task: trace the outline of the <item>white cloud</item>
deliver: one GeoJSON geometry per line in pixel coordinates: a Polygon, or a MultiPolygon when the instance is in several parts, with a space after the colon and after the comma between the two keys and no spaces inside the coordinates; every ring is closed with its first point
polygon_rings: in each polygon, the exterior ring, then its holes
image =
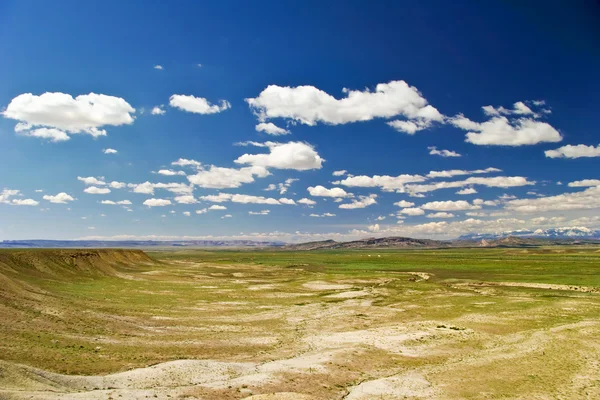
{"type": "Polygon", "coordinates": [[[164,189],[173,193],[180,194],[189,194],[193,192],[193,188],[192,185],[187,185],[183,183],[152,183],[147,181],[139,184],[128,184],[127,187],[134,189],[132,190],[134,193],[147,194],[154,194],[155,189],[164,189]]]}
{"type": "Polygon", "coordinates": [[[428,147],[429,153],[431,155],[438,155],[442,157],[461,157],[461,154],[457,153],[458,152],[447,150],[439,150],[434,146],[430,146],[432,147],[428,147]]]}
{"type": "Polygon", "coordinates": [[[84,182],[85,185],[92,185],[101,186],[106,185],[106,182],[105,182],[94,177],[79,177],[78,175],[77,180],[84,182]]]}
{"type": "Polygon", "coordinates": [[[227,208],[227,207],[220,205],[213,205],[208,208],[209,211],[215,211],[226,210],[227,208]]]}
{"type": "Polygon", "coordinates": [[[299,200],[298,199],[297,203],[305,205],[312,206],[316,204],[316,202],[310,199],[307,198],[303,198],[299,200]]]}
{"type": "Polygon", "coordinates": [[[153,115],[164,115],[166,112],[167,111],[163,109],[162,106],[156,106],[152,108],[151,113],[153,115]]]}
{"type": "Polygon", "coordinates": [[[91,186],[84,189],[85,194],[86,193],[91,194],[101,194],[101,195],[110,193],[111,191],[110,189],[106,188],[99,188],[95,186],[91,186]]]}
{"type": "Polygon", "coordinates": [[[384,216],[379,216],[375,219],[378,221],[381,221],[386,219],[386,217],[384,216]]]}
{"type": "MultiPolygon", "coordinates": [[[[537,116],[523,101],[519,101],[513,104],[513,108],[512,110],[499,106],[500,107],[487,106],[481,107],[486,115],[490,116],[509,115],[513,114],[520,115],[530,115],[537,116]]],[[[539,106],[546,104],[537,101],[532,102],[535,106],[539,106]]]]}
{"type": "Polygon", "coordinates": [[[367,121],[377,118],[389,118],[397,116],[403,116],[411,120],[424,121],[443,121],[443,116],[423,98],[416,88],[409,86],[405,81],[390,81],[392,82],[378,84],[373,92],[367,89],[363,91],[342,89],[346,97],[337,99],[325,92],[312,86],[283,87],[272,84],[262,91],[258,97],[246,99],[251,108],[255,111],[261,121],[276,118],[286,118],[311,126],[319,122],[335,125],[363,121],[367,121]]]}
{"type": "Polygon", "coordinates": [[[219,203],[230,201],[235,203],[248,204],[260,204],[279,205],[283,204],[290,205],[295,205],[294,201],[290,199],[282,198],[281,199],[267,198],[261,196],[257,196],[241,194],[220,193],[217,195],[213,195],[201,196],[200,199],[204,201],[214,202],[219,203]]]}
{"type": "Polygon", "coordinates": [[[464,175],[483,174],[489,173],[502,172],[502,170],[497,168],[489,167],[490,168],[475,170],[452,170],[434,171],[430,171],[427,176],[429,178],[446,178],[456,176],[464,175]]]}
{"type": "Polygon", "coordinates": [[[435,213],[431,213],[426,216],[428,218],[437,218],[435,219],[442,218],[454,218],[455,216],[454,214],[446,212],[437,212],[435,213]]]}
{"type": "Polygon", "coordinates": [[[64,192],[62,192],[55,195],[45,195],[44,194],[43,199],[48,201],[52,203],[61,204],[65,204],[68,202],[76,200],[71,196],[64,192]]]}
{"type": "Polygon", "coordinates": [[[429,128],[432,125],[431,120],[423,119],[422,118],[411,121],[396,120],[387,122],[388,125],[398,131],[406,133],[412,135],[419,131],[429,128]]]}
{"type": "Polygon", "coordinates": [[[115,201],[117,202],[110,200],[103,200],[99,203],[106,205],[130,205],[132,204],[131,201],[127,200],[115,201]]]}
{"type": "Polygon", "coordinates": [[[123,182],[113,181],[109,183],[109,186],[114,189],[121,189],[127,186],[126,185],[124,182],[123,182]]]}
{"type": "Polygon", "coordinates": [[[236,159],[234,163],[243,164],[248,164],[259,167],[283,169],[304,170],[320,169],[324,160],[319,155],[312,146],[306,143],[298,142],[279,143],[271,142],[267,142],[259,145],[263,147],[265,146],[269,148],[269,154],[245,154],[236,159]]]}
{"type": "Polygon", "coordinates": [[[13,199],[10,204],[20,206],[36,206],[40,203],[38,201],[31,199],[13,199]]]}
{"type": "Polygon", "coordinates": [[[400,201],[393,203],[396,206],[403,208],[411,207],[415,205],[415,203],[404,200],[400,200],[400,201]]]}
{"type": "Polygon", "coordinates": [[[183,171],[178,171],[167,169],[162,169],[157,172],[157,173],[161,175],[170,176],[181,175],[179,176],[184,176],[187,174],[183,171]]]}
{"type": "Polygon", "coordinates": [[[178,203],[183,204],[193,204],[197,203],[197,201],[194,197],[193,195],[179,195],[181,196],[177,196],[173,199],[178,203]]]}
{"type": "Polygon", "coordinates": [[[273,184],[269,184],[264,190],[266,191],[270,191],[279,190],[279,194],[283,195],[287,192],[292,183],[293,183],[299,180],[298,179],[290,178],[285,180],[285,182],[277,184],[277,185],[273,184]]]}
{"type": "Polygon", "coordinates": [[[479,209],[482,207],[479,205],[472,205],[468,202],[463,200],[453,201],[435,201],[426,203],[420,206],[423,210],[444,211],[453,211],[468,210],[479,209]]]}
{"type": "Polygon", "coordinates": [[[290,134],[291,133],[289,130],[281,128],[270,122],[266,123],[264,122],[260,122],[262,123],[257,124],[255,128],[257,132],[264,132],[270,135],[276,135],[274,136],[290,134]]]}
{"type": "Polygon", "coordinates": [[[460,181],[440,182],[429,184],[407,185],[405,189],[408,193],[415,194],[430,192],[441,189],[452,188],[458,188],[466,186],[479,185],[490,187],[498,187],[502,188],[526,186],[527,185],[533,185],[536,181],[529,181],[524,177],[517,176],[513,177],[500,176],[498,177],[471,177],[465,180],[460,181]]]}
{"type": "Polygon", "coordinates": [[[115,154],[119,152],[115,149],[110,148],[107,148],[102,150],[102,152],[105,154],[115,154]]]}
{"type": "Polygon", "coordinates": [[[296,202],[292,199],[284,198],[280,198],[279,201],[281,204],[292,205],[296,205],[296,202]]]}
{"type": "Polygon", "coordinates": [[[211,166],[207,169],[201,169],[196,174],[187,176],[187,178],[191,183],[200,187],[207,188],[221,189],[228,188],[237,188],[244,184],[254,182],[256,176],[257,177],[262,178],[271,175],[266,168],[260,166],[256,166],[241,168],[240,169],[211,166]]]}
{"type": "Polygon", "coordinates": [[[208,209],[206,208],[198,210],[196,210],[195,213],[198,214],[204,214],[208,212],[208,209]]]}
{"type": "Polygon", "coordinates": [[[191,214],[189,211],[185,211],[184,210],[183,215],[188,217],[192,215],[191,214]]]}
{"type": "Polygon", "coordinates": [[[223,219],[228,218],[232,218],[232,215],[231,214],[228,214],[224,215],[220,218],[223,219]]]}
{"type": "Polygon", "coordinates": [[[320,197],[331,197],[335,198],[348,197],[354,196],[350,193],[347,193],[344,189],[335,187],[330,189],[325,188],[324,186],[319,185],[314,187],[308,187],[307,189],[311,196],[320,197]]]}
{"type": "Polygon", "coordinates": [[[585,180],[576,181],[568,183],[569,188],[570,187],[589,187],[600,186],[600,180],[598,179],[583,179],[585,180]]]}
{"type": "Polygon", "coordinates": [[[456,192],[456,194],[461,195],[466,195],[475,194],[479,192],[476,189],[472,188],[465,188],[456,192]]]}
{"type": "Polygon", "coordinates": [[[417,216],[422,215],[425,213],[421,208],[417,207],[413,208],[405,208],[400,211],[401,214],[412,216],[417,216]]]}
{"type": "Polygon", "coordinates": [[[40,137],[56,141],[63,141],[68,140],[68,134],[86,133],[95,137],[107,135],[102,126],[119,126],[133,123],[135,110],[122,98],[92,93],[74,98],[68,94],[58,92],[54,93],[48,92],[38,96],[28,93],[22,94],[12,99],[3,114],[4,117],[20,121],[15,128],[16,131],[26,135],[40,137]]]}
{"type": "Polygon", "coordinates": [[[375,194],[371,194],[367,196],[359,196],[359,200],[354,200],[350,203],[343,204],[339,205],[339,209],[359,209],[367,207],[371,205],[377,204],[376,198],[379,197],[375,194]]]}
{"type": "Polygon", "coordinates": [[[597,147],[580,144],[581,145],[569,145],[563,146],[554,150],[549,150],[545,151],[545,156],[551,158],[573,158],[571,159],[586,157],[600,157],[600,143],[597,147]]]}
{"type": "Polygon", "coordinates": [[[47,139],[52,142],[60,142],[69,140],[70,138],[64,131],[54,128],[37,128],[37,129],[18,131],[23,136],[35,137],[43,139],[47,139]]]}
{"type": "Polygon", "coordinates": [[[375,175],[371,177],[363,175],[349,177],[337,182],[332,182],[335,184],[351,187],[379,187],[386,191],[403,190],[405,184],[413,182],[422,182],[426,180],[426,178],[420,175],[413,175],[403,174],[395,177],[386,175],[383,176],[375,175]]]}
{"type": "Polygon", "coordinates": [[[348,171],[346,170],[337,170],[332,173],[333,176],[342,176],[346,175],[348,171]]]}
{"type": "Polygon", "coordinates": [[[315,213],[308,215],[311,217],[319,218],[334,217],[337,215],[335,214],[329,213],[317,214],[313,214],[315,213]]]}
{"type": "Polygon", "coordinates": [[[148,199],[143,202],[143,205],[150,207],[158,207],[167,206],[172,204],[170,200],[166,199],[162,199],[150,198],[152,199],[148,199]]]}
{"type": "Polygon", "coordinates": [[[191,95],[177,95],[175,94],[170,97],[169,105],[184,111],[200,114],[213,114],[221,112],[231,108],[231,106],[229,102],[225,100],[221,100],[218,104],[211,104],[206,98],[198,97],[191,95]]]}
{"type": "Polygon", "coordinates": [[[152,68],[159,70],[163,70],[164,69],[162,65],[156,65],[152,68]]]}
{"type": "Polygon", "coordinates": [[[201,167],[201,163],[195,160],[187,159],[183,158],[179,158],[179,159],[171,163],[171,165],[184,167],[187,166],[191,166],[197,168],[201,167]]]}
{"type": "Polygon", "coordinates": [[[263,210],[258,212],[250,211],[247,213],[250,215],[268,215],[270,212],[270,210],[263,210]]]}
{"type": "Polygon", "coordinates": [[[521,118],[511,121],[507,118],[503,116],[496,116],[485,122],[481,123],[477,123],[470,120],[461,115],[456,116],[448,121],[455,126],[469,131],[466,135],[466,141],[476,145],[494,145],[513,146],[532,145],[545,142],[558,142],[562,140],[560,133],[548,123],[539,121],[529,118],[521,118]]]}
{"type": "Polygon", "coordinates": [[[559,211],[583,209],[591,209],[600,208],[600,186],[586,188],[584,191],[572,193],[565,193],[553,196],[524,199],[520,199],[510,200],[506,202],[505,207],[507,209],[519,212],[527,213],[551,211],[559,211]]]}

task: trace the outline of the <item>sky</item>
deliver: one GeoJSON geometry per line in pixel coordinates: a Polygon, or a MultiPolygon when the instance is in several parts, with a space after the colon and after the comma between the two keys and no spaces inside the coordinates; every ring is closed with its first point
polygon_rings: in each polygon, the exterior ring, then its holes
{"type": "Polygon", "coordinates": [[[466,234],[569,227],[600,228],[600,132],[598,126],[600,82],[600,5],[594,1],[425,1],[237,2],[59,1],[0,1],[0,239],[240,239],[298,241],[389,236],[448,239],[466,234]]]}

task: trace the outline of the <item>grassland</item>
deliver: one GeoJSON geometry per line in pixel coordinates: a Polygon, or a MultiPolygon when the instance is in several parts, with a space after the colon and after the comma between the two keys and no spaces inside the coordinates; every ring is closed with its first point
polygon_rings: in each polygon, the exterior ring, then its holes
{"type": "Polygon", "coordinates": [[[0,399],[88,399],[128,398],[273,399],[395,399],[399,398],[480,399],[500,398],[539,399],[600,398],[600,249],[592,247],[554,247],[535,249],[470,249],[313,252],[168,250],[144,253],[104,251],[7,250],[0,253],[0,399]]]}

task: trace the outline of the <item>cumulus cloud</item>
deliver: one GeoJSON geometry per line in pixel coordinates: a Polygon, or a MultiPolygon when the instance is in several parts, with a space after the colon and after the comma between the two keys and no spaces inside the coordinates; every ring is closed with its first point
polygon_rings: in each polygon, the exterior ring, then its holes
{"type": "Polygon", "coordinates": [[[198,97],[191,95],[179,95],[175,94],[170,97],[169,105],[184,111],[200,114],[212,114],[219,113],[228,109],[232,107],[229,102],[225,100],[221,100],[218,104],[211,104],[206,98],[198,97]]]}
{"type": "Polygon", "coordinates": [[[399,207],[404,208],[411,207],[415,205],[415,203],[404,200],[400,200],[400,201],[394,203],[394,205],[399,207]]]}
{"type": "Polygon", "coordinates": [[[371,205],[377,204],[376,198],[379,197],[375,194],[371,194],[367,196],[359,196],[359,199],[355,200],[350,203],[343,204],[339,205],[339,209],[359,209],[367,207],[371,205]]]}
{"type": "Polygon", "coordinates": [[[191,184],[204,188],[224,189],[227,188],[237,188],[244,184],[254,182],[256,177],[263,178],[270,175],[269,171],[264,166],[258,166],[246,167],[238,169],[213,166],[206,168],[200,168],[196,174],[188,175],[187,178],[191,184]]]}
{"type": "Polygon", "coordinates": [[[311,196],[320,197],[331,197],[335,198],[348,197],[354,196],[350,193],[347,193],[344,189],[335,187],[330,189],[325,188],[324,186],[319,185],[314,187],[308,187],[307,189],[311,196]]]}
{"type": "Polygon", "coordinates": [[[43,199],[56,204],[65,204],[67,203],[75,200],[73,197],[68,194],[64,192],[62,192],[55,195],[45,195],[44,194],[43,199]]]}
{"type": "Polygon", "coordinates": [[[232,218],[232,215],[230,214],[226,214],[222,216],[221,219],[232,218]]]}
{"type": "Polygon", "coordinates": [[[299,180],[298,179],[292,178],[287,178],[283,183],[275,184],[270,184],[263,190],[267,191],[271,191],[278,190],[281,195],[285,194],[288,190],[292,183],[293,183],[299,180]]]}
{"type": "Polygon", "coordinates": [[[387,122],[388,126],[392,127],[398,131],[406,133],[412,135],[419,131],[429,128],[432,124],[431,120],[421,118],[416,120],[410,121],[396,120],[387,122]]]}
{"type": "Polygon", "coordinates": [[[284,198],[279,199],[271,198],[266,198],[261,196],[257,196],[242,194],[219,193],[218,195],[213,195],[201,196],[200,199],[204,201],[219,203],[230,201],[235,203],[250,204],[260,204],[279,205],[283,204],[288,205],[295,205],[295,202],[293,200],[284,198]]]}
{"type": "Polygon", "coordinates": [[[101,151],[105,154],[116,154],[119,152],[116,149],[108,148],[104,149],[101,151]]]}
{"type": "Polygon", "coordinates": [[[226,210],[227,208],[226,206],[218,205],[213,205],[207,208],[209,209],[207,210],[212,211],[217,211],[226,210]]]}
{"type": "Polygon", "coordinates": [[[386,191],[402,190],[405,184],[415,182],[422,182],[426,180],[426,178],[420,175],[415,175],[403,174],[397,176],[379,175],[375,175],[371,177],[363,175],[348,177],[340,181],[334,182],[332,183],[350,187],[378,187],[386,191]]]}
{"type": "Polygon", "coordinates": [[[183,204],[193,204],[197,203],[197,201],[194,197],[193,195],[179,195],[181,196],[177,196],[173,199],[178,203],[183,204]]]}
{"type": "Polygon", "coordinates": [[[442,149],[444,150],[439,150],[434,146],[430,146],[432,147],[428,147],[429,153],[431,155],[437,155],[443,157],[461,157],[461,154],[457,153],[458,152],[442,149]]]}
{"type": "Polygon", "coordinates": [[[111,192],[111,190],[107,188],[100,188],[95,186],[91,186],[84,189],[85,194],[86,193],[91,194],[101,194],[99,195],[107,194],[111,192]]]}
{"type": "Polygon", "coordinates": [[[156,65],[152,68],[159,70],[163,70],[164,69],[162,65],[156,65]]]}
{"type": "Polygon", "coordinates": [[[571,159],[587,157],[600,157],[600,143],[597,147],[580,144],[581,145],[569,145],[563,146],[554,150],[549,150],[545,151],[545,156],[549,158],[571,158],[571,159]]]}
{"type": "Polygon", "coordinates": [[[191,212],[188,211],[184,211],[182,214],[185,216],[189,217],[190,215],[191,217],[191,212]]]}
{"type": "Polygon", "coordinates": [[[143,204],[144,205],[148,207],[158,207],[167,206],[172,204],[170,200],[166,199],[162,199],[152,198],[144,201],[143,204]]]}
{"type": "Polygon", "coordinates": [[[479,209],[482,207],[479,205],[473,205],[468,202],[463,200],[453,201],[436,201],[425,203],[419,207],[425,210],[440,211],[453,211],[468,210],[479,209]]]}
{"type": "MultiPolygon", "coordinates": [[[[269,154],[245,154],[236,159],[234,163],[243,164],[248,164],[259,167],[283,169],[306,170],[320,169],[324,161],[312,146],[306,143],[298,142],[279,143],[271,142],[267,142],[258,145],[269,149],[269,154]]],[[[250,143],[255,145],[257,143],[250,143]]]]}
{"type": "Polygon", "coordinates": [[[255,128],[257,132],[263,132],[274,136],[290,134],[291,133],[289,130],[281,128],[270,122],[266,123],[264,122],[260,122],[262,123],[257,124],[255,128]]]}
{"type": "Polygon", "coordinates": [[[381,83],[376,86],[374,91],[367,89],[363,91],[358,90],[342,89],[346,97],[338,99],[323,91],[313,86],[284,87],[276,85],[270,85],[260,93],[258,97],[245,99],[261,121],[276,118],[285,118],[311,126],[320,123],[335,125],[363,121],[367,121],[377,118],[389,118],[401,116],[414,121],[419,124],[423,124],[429,121],[442,121],[443,117],[419,92],[417,88],[409,86],[405,81],[392,81],[388,83],[381,83]]]}
{"type": "Polygon", "coordinates": [[[446,181],[427,184],[420,184],[408,185],[404,188],[408,193],[415,194],[420,194],[448,188],[458,188],[467,186],[480,185],[490,187],[498,187],[502,188],[526,186],[535,184],[535,181],[528,181],[527,178],[518,176],[511,177],[501,176],[496,177],[469,177],[468,179],[460,181],[446,181]]]}
{"type": "Polygon", "coordinates": [[[332,213],[315,214],[313,213],[309,215],[310,217],[319,218],[334,217],[337,215],[332,213]]]}
{"type": "Polygon", "coordinates": [[[485,169],[471,170],[452,170],[434,171],[430,171],[427,176],[429,178],[446,178],[456,176],[465,175],[484,174],[489,173],[502,172],[502,170],[494,167],[490,167],[485,169]]]}
{"type": "Polygon", "coordinates": [[[171,165],[183,167],[190,166],[195,168],[199,168],[203,165],[199,162],[195,160],[187,159],[183,158],[179,158],[179,159],[171,163],[171,165]]]}
{"type": "Polygon", "coordinates": [[[551,211],[561,211],[582,209],[591,209],[600,208],[600,186],[592,186],[580,192],[558,194],[560,195],[523,199],[518,199],[510,200],[505,203],[505,208],[511,210],[519,212],[528,213],[551,211]]]}
{"type": "Polygon", "coordinates": [[[342,176],[346,175],[348,171],[346,170],[337,170],[332,173],[333,176],[342,176]]]}
{"type": "Polygon", "coordinates": [[[99,203],[106,205],[130,205],[132,204],[131,201],[127,200],[116,201],[108,200],[103,200],[99,203]]]}
{"type": "Polygon", "coordinates": [[[313,200],[307,198],[303,198],[299,200],[298,199],[297,203],[309,206],[312,206],[316,204],[317,203],[313,200]]]}
{"type": "Polygon", "coordinates": [[[13,199],[11,202],[12,205],[23,206],[36,206],[40,203],[38,201],[31,199],[13,199]]]}
{"type": "Polygon", "coordinates": [[[70,140],[70,137],[64,131],[54,128],[42,128],[32,129],[28,130],[24,129],[23,130],[15,128],[19,134],[24,136],[35,137],[48,140],[52,142],[60,142],[70,140]]]}
{"type": "Polygon", "coordinates": [[[417,216],[422,215],[425,213],[422,208],[416,207],[412,207],[414,208],[405,208],[400,211],[401,214],[412,216],[417,216]]]}
{"type": "Polygon", "coordinates": [[[166,112],[166,110],[164,110],[163,106],[156,106],[152,108],[151,113],[153,115],[164,115],[166,112]]]}
{"type": "Polygon", "coordinates": [[[454,218],[455,216],[454,214],[446,212],[438,212],[434,213],[431,213],[426,216],[428,218],[454,218]]]}
{"type": "Polygon", "coordinates": [[[181,175],[179,176],[184,176],[187,174],[183,171],[178,171],[167,169],[162,169],[157,172],[157,173],[161,175],[170,176],[181,175]]]}
{"type": "Polygon", "coordinates": [[[13,98],[2,114],[6,118],[19,121],[14,130],[25,135],[48,139],[55,142],[68,140],[70,134],[86,133],[95,137],[106,135],[106,130],[100,128],[107,126],[117,126],[131,124],[134,120],[135,109],[122,98],[92,93],[78,96],[74,98],[68,94],[58,92],[54,93],[48,92],[39,95],[26,93],[13,98]]]}
{"type": "Polygon", "coordinates": [[[248,214],[251,215],[268,215],[270,212],[270,210],[262,210],[257,212],[253,211],[249,211],[248,214]]]}
{"type": "Polygon", "coordinates": [[[82,177],[78,176],[77,179],[78,180],[84,182],[85,185],[92,185],[101,186],[106,185],[106,182],[103,181],[94,177],[82,177]]]}
{"type": "Polygon", "coordinates": [[[465,188],[456,192],[456,194],[461,195],[467,195],[474,194],[478,193],[476,189],[472,188],[465,188]]]}
{"type": "Polygon", "coordinates": [[[126,184],[122,182],[114,181],[113,181],[109,183],[110,188],[119,189],[126,187],[126,184]]]}
{"type": "Polygon", "coordinates": [[[568,183],[569,188],[570,187],[589,187],[600,186],[600,180],[598,179],[583,179],[585,180],[576,181],[568,183]]]}
{"type": "Polygon", "coordinates": [[[192,185],[187,185],[183,183],[152,183],[148,181],[138,184],[128,184],[127,186],[133,190],[131,191],[135,193],[146,194],[154,194],[155,189],[164,189],[173,193],[180,194],[187,194],[192,193],[193,189],[192,185]]]}

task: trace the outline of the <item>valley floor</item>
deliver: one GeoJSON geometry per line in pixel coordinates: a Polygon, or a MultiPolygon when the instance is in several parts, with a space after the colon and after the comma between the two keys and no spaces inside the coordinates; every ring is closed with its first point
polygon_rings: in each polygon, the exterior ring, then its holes
{"type": "Polygon", "coordinates": [[[98,275],[74,262],[80,273],[69,275],[59,259],[45,265],[15,257],[0,260],[0,399],[144,399],[148,398],[257,399],[600,399],[600,252],[594,248],[528,249],[465,249],[413,251],[295,252],[175,251],[150,253],[155,261],[130,257],[103,260],[114,265],[98,275]]]}

